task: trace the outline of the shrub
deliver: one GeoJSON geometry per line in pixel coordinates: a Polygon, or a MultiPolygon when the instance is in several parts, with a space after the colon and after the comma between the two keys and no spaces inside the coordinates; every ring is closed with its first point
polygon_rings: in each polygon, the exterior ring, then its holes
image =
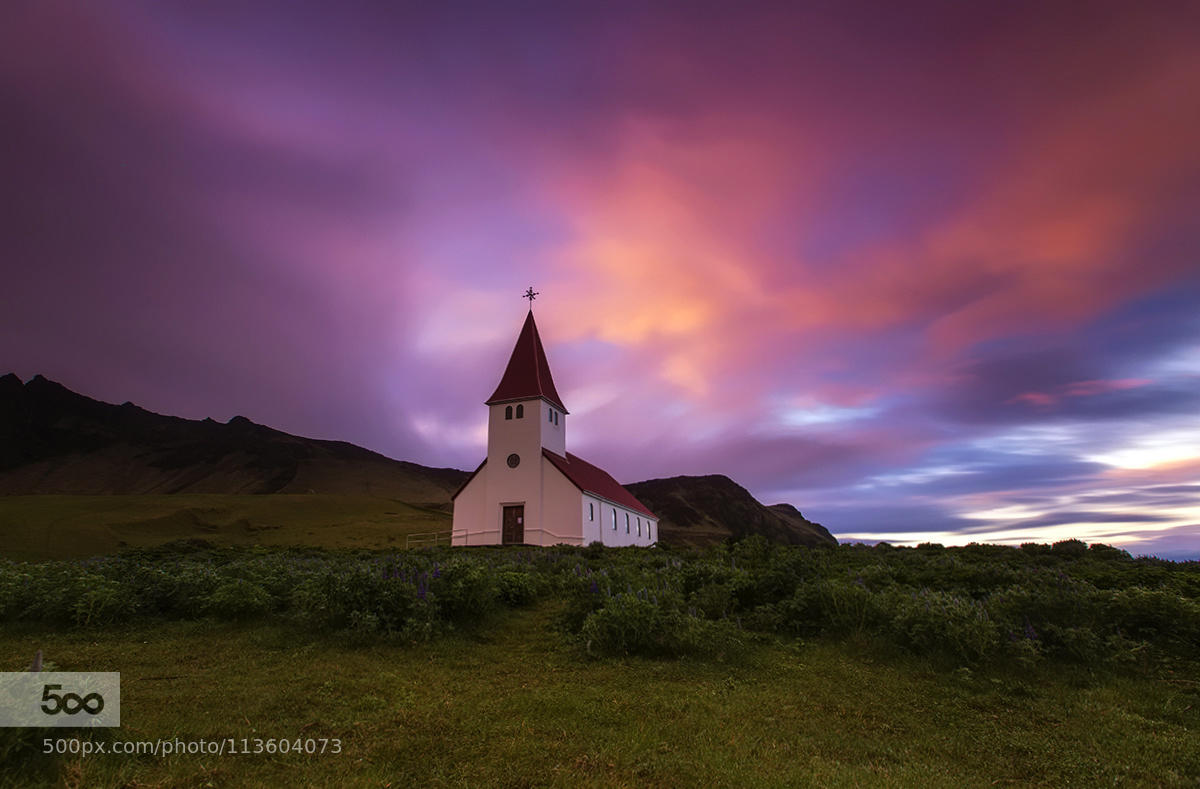
{"type": "Polygon", "coordinates": [[[497,574],[496,583],[500,600],[507,605],[513,607],[521,607],[533,603],[539,596],[542,585],[535,576],[526,572],[502,571],[497,574]]]}
{"type": "Polygon", "coordinates": [[[739,645],[735,627],[729,621],[713,622],[660,606],[634,595],[621,593],[609,598],[601,608],[588,616],[581,629],[580,636],[588,653],[636,655],[658,657],[722,653],[739,645]]]}
{"type": "Polygon", "coordinates": [[[890,606],[893,612],[890,630],[899,643],[919,653],[943,654],[971,662],[981,660],[993,654],[999,643],[998,631],[983,604],[970,599],[938,591],[923,590],[919,593],[890,595],[890,606]]]}
{"type": "Polygon", "coordinates": [[[1067,558],[1080,558],[1087,554],[1087,544],[1077,539],[1069,539],[1062,541],[1056,542],[1052,544],[1051,549],[1052,554],[1067,558]]]}
{"type": "Polygon", "coordinates": [[[439,571],[439,575],[431,584],[440,617],[449,622],[476,622],[495,608],[499,599],[497,584],[494,572],[478,562],[457,560],[448,563],[439,571]]]}
{"type": "Polygon", "coordinates": [[[205,609],[207,613],[222,619],[237,620],[258,617],[267,613],[275,606],[272,597],[260,586],[244,579],[237,578],[222,581],[209,596],[205,609]]]}
{"type": "Polygon", "coordinates": [[[73,622],[82,625],[106,624],[128,620],[136,613],[137,601],[129,588],[117,581],[97,576],[83,579],[84,588],[79,590],[73,606],[73,622]]]}

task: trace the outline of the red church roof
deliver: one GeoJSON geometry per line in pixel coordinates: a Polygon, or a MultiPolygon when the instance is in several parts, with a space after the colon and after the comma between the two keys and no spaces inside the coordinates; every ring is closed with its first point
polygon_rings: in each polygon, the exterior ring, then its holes
{"type": "Polygon", "coordinates": [[[492,396],[486,401],[487,405],[522,399],[543,398],[555,405],[564,412],[568,413],[555,388],[548,363],[531,310],[530,310],[501,380],[492,396]]]}
{"type": "Polygon", "coordinates": [[[583,492],[593,494],[632,510],[640,512],[651,517],[657,517],[650,510],[606,472],[570,453],[563,457],[543,447],[543,455],[549,460],[577,487],[583,492]]]}

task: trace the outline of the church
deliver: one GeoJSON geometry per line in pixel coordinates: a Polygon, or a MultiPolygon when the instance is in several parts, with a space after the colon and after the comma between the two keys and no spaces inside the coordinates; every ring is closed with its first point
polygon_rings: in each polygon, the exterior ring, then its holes
{"type": "Polygon", "coordinates": [[[536,293],[529,289],[530,309],[500,382],[489,399],[487,456],[453,497],[453,546],[509,544],[543,545],[562,544],[587,545],[597,541],[607,546],[648,546],[657,542],[658,518],[605,471],[566,451],[567,411],[555,387],[533,315],[531,302],[536,293]]]}

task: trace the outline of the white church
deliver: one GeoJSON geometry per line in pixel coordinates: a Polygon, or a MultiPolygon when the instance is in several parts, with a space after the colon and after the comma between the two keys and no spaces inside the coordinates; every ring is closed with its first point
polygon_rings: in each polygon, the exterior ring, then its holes
{"type": "Polygon", "coordinates": [[[602,543],[607,546],[654,545],[658,536],[658,518],[605,471],[566,451],[567,410],[556,390],[532,312],[533,289],[526,294],[531,307],[499,385],[488,400],[488,445],[486,458],[453,497],[452,545],[528,544],[535,545],[602,543]]]}

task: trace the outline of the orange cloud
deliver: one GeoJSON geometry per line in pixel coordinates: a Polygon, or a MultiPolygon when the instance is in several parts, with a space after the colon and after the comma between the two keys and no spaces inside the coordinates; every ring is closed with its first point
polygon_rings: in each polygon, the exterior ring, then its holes
{"type": "MultiPolygon", "coordinates": [[[[1132,253],[1157,220],[1156,211],[1200,165],[1193,139],[1200,139],[1200,113],[1183,99],[1200,74],[1200,57],[1167,53],[1118,77],[1108,74],[1091,95],[1078,95],[1014,126],[1022,131],[999,162],[981,160],[979,186],[951,211],[895,233],[885,241],[853,248],[835,265],[815,266],[799,252],[784,253],[763,243],[763,235],[793,206],[814,205],[837,176],[836,161],[823,159],[821,141],[807,138],[794,117],[769,113],[749,118],[711,113],[676,122],[627,121],[600,169],[587,159],[558,165],[546,197],[572,225],[567,245],[549,252],[558,290],[570,295],[549,310],[554,335],[654,349],[660,379],[715,403],[734,380],[748,387],[762,359],[780,360],[805,353],[832,332],[868,338],[897,327],[924,327],[924,358],[913,358],[910,368],[938,369],[938,362],[978,342],[1019,333],[1070,328],[1177,277],[1179,262],[1141,260],[1132,253]]],[[[1076,390],[1021,395],[1022,402],[1045,407],[1057,398],[1093,394],[1081,381],[1076,390]]],[[[810,230],[802,210],[790,217],[792,235],[802,239],[810,230]]],[[[839,156],[853,155],[853,141],[839,149],[839,156]]]]}

